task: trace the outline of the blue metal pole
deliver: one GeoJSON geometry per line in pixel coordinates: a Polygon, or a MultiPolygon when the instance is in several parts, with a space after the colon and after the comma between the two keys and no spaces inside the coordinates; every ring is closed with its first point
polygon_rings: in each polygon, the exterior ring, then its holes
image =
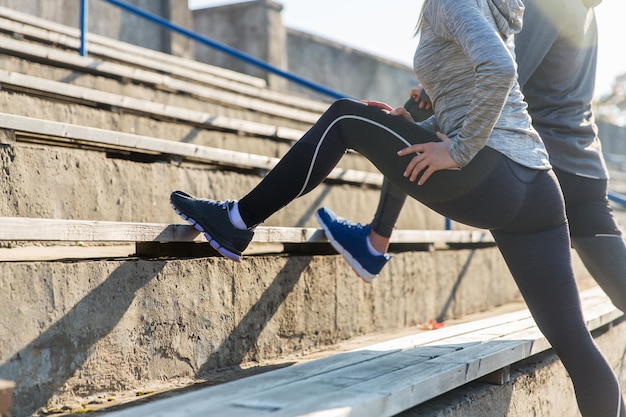
{"type": "Polygon", "coordinates": [[[626,196],[613,192],[609,192],[608,195],[609,200],[616,202],[624,206],[626,206],[626,196]]]}
{"type": "Polygon", "coordinates": [[[86,37],[88,30],[88,0],[80,0],[80,33],[81,31],[80,38],[80,56],[87,56],[87,41],[86,37]]]}
{"type": "Polygon", "coordinates": [[[337,99],[350,97],[348,95],[336,92],[326,87],[295,75],[270,65],[263,61],[252,56],[187,29],[181,26],[174,24],[166,19],[120,0],[103,0],[125,10],[166,27],[173,31],[177,32],[197,41],[231,55],[265,70],[279,75],[289,80],[337,99]]]}

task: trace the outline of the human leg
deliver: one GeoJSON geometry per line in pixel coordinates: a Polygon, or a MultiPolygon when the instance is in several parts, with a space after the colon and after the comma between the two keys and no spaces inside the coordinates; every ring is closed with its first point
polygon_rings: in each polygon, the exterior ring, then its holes
{"type": "MultiPolygon", "coordinates": [[[[175,210],[188,222],[204,233],[213,246],[226,256],[237,261],[252,237],[250,231],[235,242],[228,242],[228,225],[215,225],[225,215],[227,219],[238,214],[241,224],[253,227],[295,198],[310,191],[326,177],[353,142],[363,142],[361,151],[375,159],[378,165],[392,168],[398,171],[395,176],[401,176],[402,166],[398,164],[399,157],[394,153],[418,140],[427,141],[438,140],[436,136],[403,119],[389,115],[379,110],[351,100],[340,100],[331,106],[320,119],[254,189],[237,203],[225,203],[195,198],[179,191],[172,193],[170,200],[175,210]],[[410,143],[405,137],[415,141],[410,143]]],[[[234,234],[242,234],[235,229],[231,229],[234,234]]]]}
{"type": "Polygon", "coordinates": [[[438,171],[421,187],[404,177],[404,168],[411,157],[398,157],[396,152],[415,140],[430,141],[434,136],[407,121],[347,100],[341,100],[333,105],[307,134],[253,190],[240,201],[243,209],[239,211],[246,224],[255,225],[293,199],[311,190],[325,178],[348,147],[360,152],[379,168],[385,176],[404,192],[445,216],[472,226],[491,229],[537,323],[563,361],[574,383],[583,417],[616,417],[617,403],[626,417],[617,381],[610,368],[593,342],[584,323],[572,270],[564,206],[556,179],[550,173],[521,167],[490,148],[483,148],[462,171],[438,171]]]}
{"type": "MultiPolygon", "coordinates": [[[[317,211],[318,220],[326,232],[332,245],[345,257],[347,261],[355,270],[359,276],[367,282],[371,282],[384,266],[389,258],[387,254],[391,235],[407,196],[402,190],[392,184],[386,177],[382,186],[377,209],[371,223],[359,229],[360,225],[335,215],[330,209],[324,207],[317,211]],[[367,228],[367,233],[363,238],[363,231],[367,228]],[[355,234],[355,230],[359,230],[359,234],[355,234]]],[[[422,121],[434,115],[432,109],[421,108],[414,98],[409,98],[403,106],[412,116],[415,121],[422,121]]]]}
{"type": "Polygon", "coordinates": [[[569,373],[574,385],[580,410],[584,417],[617,416],[620,409],[623,417],[625,411],[616,377],[594,342],[586,327],[580,306],[579,296],[572,269],[569,233],[563,212],[559,214],[553,209],[564,206],[559,194],[559,188],[556,178],[542,173],[535,181],[528,183],[523,193],[527,196],[519,207],[519,213],[510,225],[491,231],[499,248],[539,328],[549,341],[569,373]],[[538,228],[537,215],[545,213],[557,224],[552,226],[548,223],[538,228]]]}
{"type": "MultiPolygon", "coordinates": [[[[173,206],[181,216],[201,230],[211,230],[211,223],[222,221],[208,214],[210,212],[225,213],[213,207],[226,207],[227,219],[238,212],[243,224],[249,228],[254,227],[294,199],[310,191],[322,181],[335,166],[347,149],[353,149],[365,156],[391,181],[405,193],[410,195],[437,210],[438,204],[445,210],[445,205],[463,219],[478,227],[487,227],[504,214],[476,197],[472,204],[484,208],[467,215],[462,205],[451,203],[459,196],[478,187],[490,198],[497,197],[497,193],[487,186],[481,185],[501,161],[501,155],[488,148],[480,152],[463,171],[438,171],[424,185],[418,186],[404,177],[404,170],[412,156],[398,156],[397,152],[412,144],[439,140],[435,135],[404,119],[351,100],[339,100],[332,105],[315,124],[290,150],[262,181],[236,204],[222,204],[212,200],[194,199],[182,192],[174,192],[170,198],[173,206]]],[[[215,247],[229,247],[228,242],[223,242],[209,232],[211,244],[215,247]]],[[[246,245],[233,245],[241,253],[246,245]]],[[[238,261],[238,255],[231,258],[238,261]]]]}
{"type": "Polygon", "coordinates": [[[622,237],[618,236],[594,236],[592,237],[572,237],[572,244],[586,268],[598,284],[609,297],[615,306],[626,313],[626,246],[622,237]]]}
{"type": "Polygon", "coordinates": [[[581,311],[578,292],[569,263],[570,252],[567,227],[563,225],[550,231],[522,235],[494,231],[494,237],[521,292],[536,323],[548,340],[565,367],[574,385],[580,410],[583,416],[604,417],[612,417],[625,414],[626,410],[621,399],[619,384],[610,366],[606,361],[587,330],[581,311]]]}
{"type": "Polygon", "coordinates": [[[554,170],[563,190],[572,241],[572,245],[592,276],[619,309],[626,312],[626,245],[609,203],[608,196],[608,180],[586,178],[558,170],[554,170]]]}
{"type": "Polygon", "coordinates": [[[336,215],[330,208],[322,207],[316,212],[316,216],[330,243],[345,259],[358,275],[366,282],[371,283],[391,257],[387,252],[392,231],[407,196],[408,195],[385,178],[383,184],[377,210],[372,223],[367,225],[352,222],[336,215]]]}
{"type": "Polygon", "coordinates": [[[468,215],[466,209],[454,203],[459,196],[467,194],[469,190],[482,190],[490,199],[508,188],[504,183],[497,191],[490,189],[484,180],[497,178],[492,172],[507,158],[487,147],[477,154],[473,161],[461,170],[445,170],[436,172],[425,184],[419,186],[404,176],[404,170],[413,156],[398,156],[397,152],[414,143],[438,141],[436,135],[402,118],[389,115],[379,110],[351,100],[340,100],[335,102],[313,127],[291,149],[257,186],[239,201],[240,214],[247,225],[257,225],[291,201],[315,188],[335,166],[347,149],[352,149],[362,154],[379,169],[384,176],[402,191],[435,209],[453,210],[460,218],[479,227],[491,224],[507,214],[486,204],[474,193],[475,202],[485,209],[468,215]]]}

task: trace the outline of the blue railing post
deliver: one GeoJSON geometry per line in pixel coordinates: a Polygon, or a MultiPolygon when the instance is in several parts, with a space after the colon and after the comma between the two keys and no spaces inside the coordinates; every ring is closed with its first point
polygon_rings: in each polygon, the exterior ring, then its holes
{"type": "Polygon", "coordinates": [[[80,29],[80,56],[87,56],[87,43],[88,21],[88,0],[80,0],[80,23],[79,21],[80,29]]]}

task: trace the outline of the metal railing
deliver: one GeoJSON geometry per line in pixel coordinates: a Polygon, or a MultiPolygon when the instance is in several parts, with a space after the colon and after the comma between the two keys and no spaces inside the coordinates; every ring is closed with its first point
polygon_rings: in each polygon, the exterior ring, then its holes
{"type": "MultiPolygon", "coordinates": [[[[201,43],[206,46],[219,50],[240,60],[282,77],[295,83],[336,99],[345,98],[350,98],[350,96],[333,90],[322,85],[298,76],[294,74],[271,65],[255,57],[202,35],[179,25],[175,24],[164,18],[121,0],[102,0],[154,23],[201,43]]],[[[81,30],[81,42],[80,51],[81,55],[86,56],[88,52],[86,35],[87,29],[87,20],[88,0],[81,0],[80,26],[81,30]]]]}

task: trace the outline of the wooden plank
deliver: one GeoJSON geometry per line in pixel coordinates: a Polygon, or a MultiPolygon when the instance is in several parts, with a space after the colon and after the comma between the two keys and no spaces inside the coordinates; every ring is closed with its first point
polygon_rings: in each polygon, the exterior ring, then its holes
{"type": "Polygon", "coordinates": [[[509,323],[516,323],[531,316],[527,310],[520,310],[520,311],[504,314],[484,319],[441,328],[433,331],[420,332],[416,334],[394,339],[365,347],[369,351],[387,351],[397,349],[409,349],[415,346],[419,346],[452,344],[454,340],[458,340],[474,333],[479,332],[498,326],[505,325],[509,323]]]}
{"type": "MultiPolygon", "coordinates": [[[[264,156],[161,139],[82,126],[31,118],[4,113],[0,113],[0,128],[8,129],[37,135],[50,137],[52,141],[59,140],[63,142],[76,141],[81,144],[85,144],[112,149],[126,149],[139,152],[159,153],[180,156],[188,160],[251,169],[271,170],[280,159],[264,156]]],[[[334,168],[326,179],[332,181],[362,184],[379,187],[382,185],[383,177],[381,173],[365,172],[348,169],[334,168]]]]}
{"type": "Polygon", "coordinates": [[[22,91],[34,95],[50,96],[57,99],[94,105],[106,105],[132,112],[166,120],[176,120],[207,128],[220,129],[267,137],[275,137],[287,140],[297,140],[306,132],[293,129],[280,129],[276,126],[255,122],[237,119],[155,102],[64,83],[4,70],[0,70],[0,81],[4,89],[22,91]]]}
{"type": "Polygon", "coordinates": [[[423,363],[419,368],[411,367],[404,368],[390,373],[383,378],[365,383],[353,385],[345,389],[336,389],[323,396],[308,398],[298,398],[299,401],[287,405],[284,409],[274,412],[271,416],[321,416],[342,415],[374,417],[395,415],[418,404],[435,397],[446,391],[445,387],[462,385],[465,377],[465,368],[463,364],[448,363],[436,364],[423,363]]]}
{"type": "MultiPolygon", "coordinates": [[[[372,379],[360,384],[349,384],[350,388],[347,391],[357,390],[354,396],[345,390],[341,390],[336,386],[337,376],[325,375],[331,382],[332,390],[328,395],[333,396],[339,391],[339,397],[343,402],[336,404],[342,409],[355,409],[349,399],[358,397],[359,393],[367,393],[367,407],[361,407],[369,411],[376,409],[375,414],[367,414],[355,413],[355,415],[391,415],[424,401],[430,397],[430,388],[444,382],[447,388],[465,383],[459,378],[463,374],[467,381],[472,380],[488,373],[490,369],[499,369],[502,365],[525,358],[530,350],[531,340],[513,340],[511,341],[492,341],[431,360],[430,363],[440,363],[438,369],[445,372],[436,375],[435,381],[431,378],[426,382],[421,381],[421,376],[428,373],[428,367],[423,368],[426,363],[419,362],[418,367],[402,368],[372,379]],[[380,405],[389,403],[391,399],[404,405],[396,409],[386,410],[380,405]],[[455,363],[459,364],[460,368],[446,369],[446,367],[455,363]],[[403,397],[408,392],[410,396],[403,397]]],[[[271,404],[275,410],[274,415],[314,415],[305,413],[301,414],[295,413],[293,409],[279,399],[268,396],[265,390],[252,399],[243,401],[244,404],[256,404],[260,406],[267,406],[271,404]],[[280,407],[285,407],[284,414],[275,411],[280,407]]],[[[318,395],[314,401],[320,404],[330,404],[329,398],[318,395]]],[[[300,387],[290,387],[281,391],[290,393],[296,397],[300,387]]],[[[302,407],[307,402],[307,398],[298,397],[296,402],[302,407]]],[[[315,408],[315,403],[308,405],[309,411],[315,408]]],[[[237,400],[236,404],[241,404],[242,400],[237,400]]],[[[341,370],[341,375],[345,375],[345,371],[341,370]]]]}
{"type": "Polygon", "coordinates": [[[74,52],[68,52],[8,38],[4,38],[0,44],[0,51],[11,55],[23,57],[32,61],[46,62],[52,65],[79,70],[83,72],[91,73],[130,80],[159,87],[164,90],[181,92],[213,102],[236,108],[249,109],[262,113],[313,124],[319,118],[320,113],[315,113],[283,105],[225,90],[219,90],[201,85],[170,77],[163,74],[104,61],[99,61],[92,58],[78,55],[74,52]]]}
{"type": "MultiPolygon", "coordinates": [[[[186,67],[200,74],[209,74],[262,88],[266,88],[267,84],[263,79],[231,70],[202,63],[196,61],[133,45],[88,32],[87,37],[90,50],[99,45],[106,45],[116,51],[110,55],[114,57],[119,53],[141,57],[147,57],[157,62],[165,62],[182,67],[186,67]]],[[[77,50],[80,45],[80,30],[74,27],[67,26],[8,8],[2,7],[0,13],[4,21],[3,26],[5,30],[42,40],[62,45],[70,49],[77,50]]]]}
{"type": "MultiPolygon", "coordinates": [[[[466,324],[418,334],[411,338],[403,338],[282,369],[144,405],[113,414],[109,417],[127,417],[137,413],[186,417],[212,414],[233,416],[258,415],[270,415],[274,417],[301,416],[391,416],[466,383],[491,374],[529,356],[532,348],[544,337],[539,333],[525,332],[536,339],[520,339],[501,337],[479,343],[468,344],[465,348],[457,350],[448,347],[460,345],[457,335],[466,340],[470,331],[489,333],[491,328],[508,329],[515,334],[515,320],[531,317],[527,309],[517,312],[466,324]]],[[[586,311],[589,323],[603,323],[598,315],[613,315],[616,308],[612,307],[612,312],[592,307],[598,303],[610,304],[608,297],[602,295],[598,287],[582,293],[583,305],[590,308],[586,311]]],[[[523,323],[519,327],[524,328],[528,325],[523,323]]],[[[491,330],[494,335],[500,332],[491,330]]]]}
{"type": "Polygon", "coordinates": [[[185,225],[166,225],[150,223],[132,223],[97,221],[62,220],[10,217],[2,217],[0,221],[0,240],[31,241],[47,241],[92,242],[96,241],[105,242],[171,241],[191,241],[203,239],[193,227],[185,225]]]}
{"type": "MultiPolygon", "coordinates": [[[[0,217],[0,240],[10,241],[102,242],[205,242],[204,237],[190,225],[182,224],[140,223],[104,221],[52,219],[17,217],[0,217]]],[[[316,243],[328,243],[325,235],[321,229],[292,227],[269,227],[261,226],[256,228],[252,242],[265,243],[291,243],[295,244],[316,243]]],[[[459,239],[465,241],[469,240],[464,234],[473,234],[473,231],[443,231],[416,230],[400,233],[397,239],[393,233],[391,239],[391,243],[402,242],[431,242],[433,238],[443,242],[459,239]]]]}
{"type": "MultiPolygon", "coordinates": [[[[494,360],[497,354],[501,361],[506,361],[507,349],[511,349],[521,342],[504,342],[485,346],[470,348],[476,356],[475,361],[466,363],[462,360],[445,360],[445,355],[435,360],[418,362],[412,365],[394,368],[388,367],[386,372],[379,372],[378,376],[357,381],[346,381],[342,386],[341,379],[334,375],[326,375],[319,381],[313,381],[315,385],[319,385],[317,397],[299,396],[301,386],[297,384],[286,389],[264,390],[248,401],[259,403],[266,401],[281,408],[273,413],[277,416],[309,415],[322,410],[317,407],[328,407],[329,399],[339,394],[333,405],[334,408],[351,409],[354,415],[390,416],[440,395],[443,387],[447,391],[473,380],[477,373],[489,369],[486,359],[491,359],[490,367],[499,366],[494,360]],[[483,364],[479,371],[476,363],[483,364]],[[326,392],[321,390],[325,382],[326,392]],[[273,391],[278,392],[280,396],[274,396],[273,391]],[[354,413],[355,407],[359,412],[354,413]]],[[[458,353],[452,353],[446,356],[454,358],[458,353]]],[[[242,399],[237,399],[233,404],[239,405],[242,399]]]]}
{"type": "MultiPolygon", "coordinates": [[[[493,237],[489,231],[485,230],[423,230],[423,242],[438,242],[463,243],[493,243],[494,241],[493,237]]],[[[415,242],[414,230],[394,230],[393,235],[395,239],[393,243],[410,243],[415,242]]]]}
{"type": "Polygon", "coordinates": [[[126,245],[104,246],[53,246],[47,247],[43,246],[31,247],[0,248],[0,262],[20,262],[51,261],[69,259],[92,259],[115,258],[122,258],[134,255],[136,251],[134,244],[124,244],[126,245]]]}
{"type": "MultiPolygon", "coordinates": [[[[328,107],[328,103],[309,99],[268,89],[265,80],[230,70],[167,54],[118,41],[91,33],[87,35],[89,46],[89,54],[103,57],[137,67],[141,67],[162,73],[170,74],[176,78],[186,79],[194,82],[217,87],[268,102],[274,102],[316,113],[321,113],[328,107]]],[[[49,43],[61,45],[70,49],[76,50],[80,47],[79,33],[76,28],[68,27],[20,13],[7,8],[0,8],[0,25],[4,30],[20,34],[49,43]]]]}

